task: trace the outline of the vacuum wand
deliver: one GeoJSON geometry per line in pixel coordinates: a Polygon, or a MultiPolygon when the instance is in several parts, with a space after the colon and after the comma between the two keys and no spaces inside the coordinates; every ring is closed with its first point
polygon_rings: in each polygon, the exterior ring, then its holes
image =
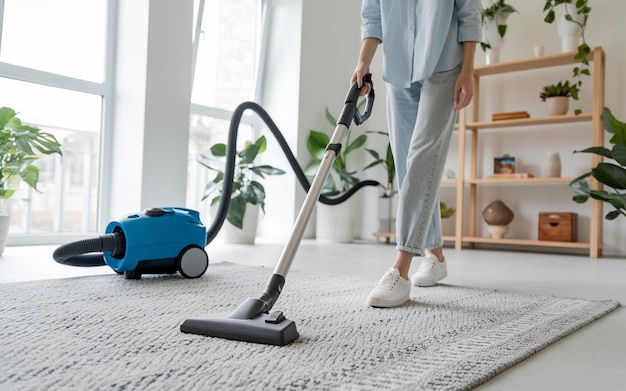
{"type": "Polygon", "coordinates": [[[352,122],[360,125],[370,116],[374,101],[374,91],[370,74],[363,77],[363,84],[367,83],[371,86],[366,103],[366,108],[363,114],[358,111],[357,104],[361,91],[356,82],[353,83],[347,95],[343,109],[314,179],[308,191],[289,238],[266,288],[259,298],[248,298],[230,314],[219,314],[202,318],[186,319],[180,327],[183,332],[243,341],[283,346],[295,341],[299,336],[295,323],[285,318],[281,311],[270,311],[277,300],[284,286],[286,277],[302,239],[303,234],[312,212],[321,194],[324,183],[341,149],[344,138],[352,122]]]}

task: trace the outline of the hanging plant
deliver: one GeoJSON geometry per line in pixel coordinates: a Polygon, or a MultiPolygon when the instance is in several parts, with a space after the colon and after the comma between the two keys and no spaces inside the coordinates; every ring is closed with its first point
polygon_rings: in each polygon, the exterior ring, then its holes
{"type": "MultiPolygon", "coordinates": [[[[481,21],[484,26],[486,19],[490,21],[495,21],[497,27],[498,35],[503,39],[507,30],[506,19],[510,13],[519,12],[514,7],[506,3],[505,0],[498,0],[490,6],[481,10],[481,21]]],[[[491,44],[488,42],[481,42],[481,47],[484,51],[491,48],[491,44]]]]}

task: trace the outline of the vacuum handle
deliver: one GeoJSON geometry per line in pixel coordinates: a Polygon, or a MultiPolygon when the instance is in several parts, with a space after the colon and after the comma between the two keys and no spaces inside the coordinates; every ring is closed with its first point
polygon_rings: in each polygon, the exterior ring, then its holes
{"type": "Polygon", "coordinates": [[[369,118],[374,104],[375,96],[371,74],[368,74],[363,77],[363,86],[359,87],[357,80],[352,84],[345,99],[344,107],[336,124],[342,124],[349,128],[353,119],[356,125],[360,125],[369,118]],[[357,103],[362,89],[366,83],[370,85],[370,90],[368,95],[366,98],[366,107],[364,112],[360,113],[357,107],[357,103]]]}

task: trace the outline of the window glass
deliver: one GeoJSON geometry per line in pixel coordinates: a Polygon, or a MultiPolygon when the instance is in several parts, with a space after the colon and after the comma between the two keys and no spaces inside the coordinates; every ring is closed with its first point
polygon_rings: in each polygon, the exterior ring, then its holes
{"type": "Polygon", "coordinates": [[[101,83],[104,79],[107,8],[107,0],[4,0],[4,17],[2,23],[2,41],[0,45],[0,61],[57,74],[101,83]]]}
{"type": "Polygon", "coordinates": [[[204,7],[201,32],[198,44],[198,50],[195,71],[192,102],[204,106],[232,110],[240,103],[254,99],[256,59],[258,55],[257,44],[261,5],[261,0],[206,0],[204,7]]]}
{"type": "Polygon", "coordinates": [[[19,192],[12,197],[11,221],[10,234],[48,232],[83,232],[96,230],[96,211],[99,164],[100,130],[102,97],[90,94],[82,93],[8,79],[0,78],[0,91],[12,91],[3,97],[1,104],[13,108],[23,122],[53,134],[61,144],[63,156],[42,156],[34,163],[40,169],[38,186],[39,192],[33,190],[22,183],[19,192]],[[63,102],[63,104],[51,104],[54,102],[63,102]]]}

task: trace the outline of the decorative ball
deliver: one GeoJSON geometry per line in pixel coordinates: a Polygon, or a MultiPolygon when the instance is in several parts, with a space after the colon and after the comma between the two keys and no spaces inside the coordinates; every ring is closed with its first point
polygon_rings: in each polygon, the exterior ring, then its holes
{"type": "Polygon", "coordinates": [[[506,226],[514,219],[514,214],[501,200],[497,200],[492,202],[483,210],[482,214],[483,218],[487,224],[492,225],[506,226]]]}

